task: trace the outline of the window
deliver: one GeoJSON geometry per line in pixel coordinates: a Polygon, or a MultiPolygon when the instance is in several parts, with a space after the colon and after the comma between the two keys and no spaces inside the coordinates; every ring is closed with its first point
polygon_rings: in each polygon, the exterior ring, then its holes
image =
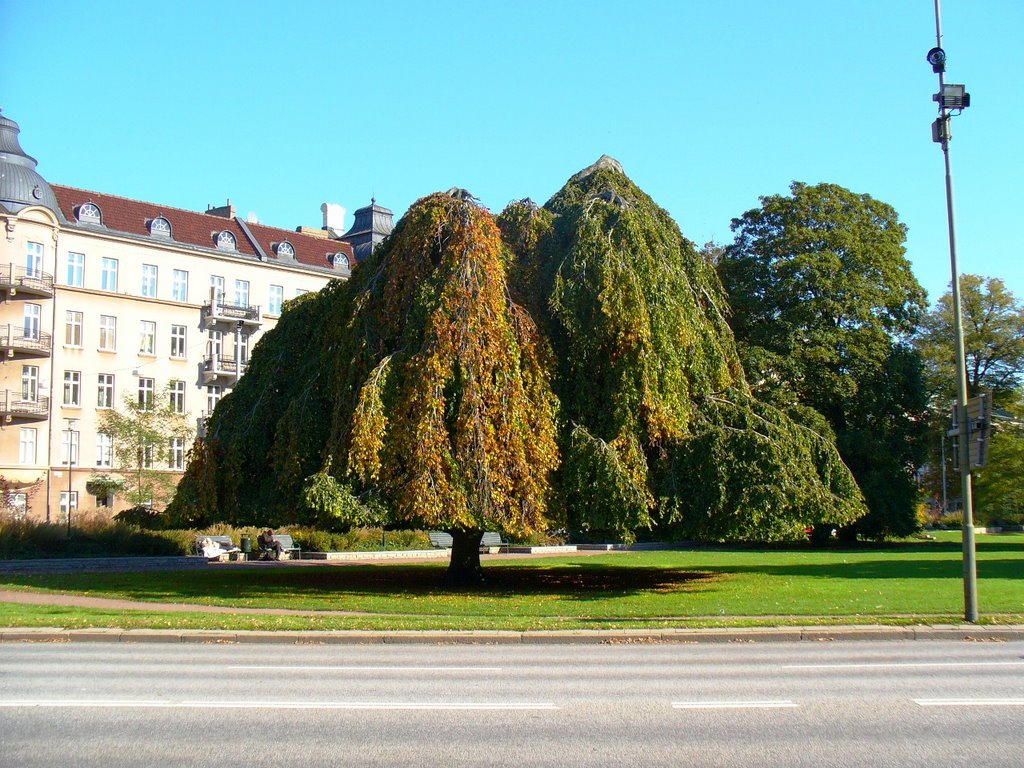
{"type": "Polygon", "coordinates": [[[287,241],[278,243],[276,251],[278,257],[283,258],[295,258],[295,252],[293,246],[287,241]]]}
{"type": "Polygon", "coordinates": [[[212,414],[217,404],[220,400],[222,396],[222,388],[219,386],[207,386],[207,413],[212,414]]]}
{"type": "Polygon", "coordinates": [[[173,412],[177,414],[185,414],[185,397],[186,383],[181,380],[171,380],[169,384],[169,397],[170,407],[173,412]]]}
{"type": "Polygon", "coordinates": [[[177,437],[171,439],[170,450],[170,458],[169,467],[173,470],[183,471],[185,467],[185,438],[177,437]]]}
{"type": "Polygon", "coordinates": [[[280,315],[282,310],[283,296],[283,287],[279,285],[271,285],[269,289],[268,313],[274,315],[280,315]]]}
{"type": "Polygon", "coordinates": [[[213,297],[216,302],[219,303],[223,301],[225,289],[225,280],[223,276],[211,275],[210,284],[213,291],[213,297]]]}
{"type": "Polygon", "coordinates": [[[67,262],[67,285],[77,287],[83,287],[84,283],[84,254],[69,252],[67,262]]]}
{"type": "Polygon", "coordinates": [[[64,371],[64,388],[63,392],[64,400],[63,405],[68,406],[81,407],[81,371],[64,371]]]}
{"type": "Polygon", "coordinates": [[[25,339],[38,341],[40,339],[41,323],[41,305],[32,303],[25,303],[23,310],[23,315],[24,335],[25,339]]]}
{"type": "Polygon", "coordinates": [[[10,508],[13,519],[17,521],[21,521],[26,519],[28,503],[28,494],[25,492],[15,492],[10,494],[10,508]]]}
{"type": "Polygon", "coordinates": [[[157,294],[157,279],[158,269],[156,265],[142,264],[142,274],[141,293],[143,297],[156,298],[157,294]]]}
{"type": "Polygon", "coordinates": [[[151,321],[140,321],[140,333],[139,354],[152,355],[156,355],[156,342],[155,338],[156,330],[156,323],[151,321]]]}
{"type": "Polygon", "coordinates": [[[38,366],[32,365],[22,365],[22,390],[21,395],[23,400],[30,402],[38,402],[39,370],[38,366]]]}
{"type": "Polygon", "coordinates": [[[65,346],[81,347],[83,335],[83,312],[66,310],[66,329],[65,346]]]}
{"type": "Polygon", "coordinates": [[[118,260],[106,257],[102,259],[101,284],[101,290],[112,292],[117,292],[118,260]]]}
{"type": "Polygon", "coordinates": [[[216,237],[216,247],[223,250],[236,250],[236,241],[234,236],[230,231],[225,230],[218,233],[216,237]]]}
{"type": "Polygon", "coordinates": [[[212,330],[209,333],[209,339],[208,346],[210,358],[221,357],[223,341],[223,332],[212,330]]]}
{"type": "Polygon", "coordinates": [[[65,520],[67,520],[71,511],[77,511],[78,507],[78,491],[61,491],[60,496],[60,513],[65,520]]]}
{"type": "Polygon", "coordinates": [[[140,451],[141,466],[146,469],[153,469],[155,462],[155,446],[150,444],[144,446],[140,451]]]}
{"type": "Polygon", "coordinates": [[[235,305],[239,307],[249,307],[249,281],[236,279],[234,283],[235,293],[235,305]]]}
{"type": "Polygon", "coordinates": [[[173,269],[172,294],[173,301],[187,302],[188,290],[188,271],[173,269]]]}
{"type": "Polygon", "coordinates": [[[69,466],[69,456],[70,456],[70,466],[77,466],[79,462],[79,438],[80,432],[76,430],[63,430],[61,434],[61,464],[65,466],[69,466]]]}
{"type": "Polygon", "coordinates": [[[310,292],[308,289],[297,288],[294,296],[299,297],[306,294],[310,292]]]}
{"type": "Polygon", "coordinates": [[[20,428],[19,457],[19,463],[25,465],[32,465],[36,463],[37,430],[34,428],[24,428],[20,428]]]}
{"type": "Polygon", "coordinates": [[[27,277],[38,278],[42,277],[42,270],[44,250],[43,244],[29,241],[26,245],[26,273],[27,277]]]}
{"type": "Polygon", "coordinates": [[[106,373],[98,373],[97,400],[97,408],[104,409],[109,409],[114,407],[114,375],[106,373]]]}
{"type": "Polygon", "coordinates": [[[187,353],[186,344],[186,326],[182,325],[171,325],[171,349],[170,354],[172,358],[185,358],[187,353]]]}
{"type": "Polygon", "coordinates": [[[154,401],[155,389],[155,382],[153,378],[140,377],[138,384],[138,405],[145,411],[152,409],[154,401]]]}
{"type": "Polygon", "coordinates": [[[100,468],[112,468],[112,452],[113,444],[112,435],[100,432],[96,436],[96,466],[100,468]]]}
{"type": "Polygon", "coordinates": [[[93,203],[85,203],[79,207],[77,218],[80,222],[98,224],[102,224],[102,215],[98,206],[93,203]]]}
{"type": "Polygon", "coordinates": [[[149,229],[152,236],[167,239],[171,239],[172,235],[171,225],[168,219],[161,216],[153,219],[150,223],[149,229]]]}
{"type": "Polygon", "coordinates": [[[343,271],[348,271],[350,268],[350,263],[346,254],[340,252],[332,255],[332,265],[336,270],[343,271]]]}
{"type": "Polygon", "coordinates": [[[244,365],[248,364],[249,354],[249,335],[247,334],[240,333],[238,341],[238,352],[240,361],[244,365]]]}
{"type": "Polygon", "coordinates": [[[116,351],[116,332],[117,320],[115,316],[101,315],[99,321],[99,330],[100,334],[99,341],[99,349],[105,351],[116,351]]]}

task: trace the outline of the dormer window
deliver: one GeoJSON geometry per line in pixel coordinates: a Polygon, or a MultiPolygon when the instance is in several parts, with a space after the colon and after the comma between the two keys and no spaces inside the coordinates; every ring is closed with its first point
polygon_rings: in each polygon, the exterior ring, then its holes
{"type": "Polygon", "coordinates": [[[216,248],[224,250],[236,250],[236,240],[234,235],[230,231],[224,230],[216,234],[216,248]]]}
{"type": "Polygon", "coordinates": [[[287,241],[284,241],[277,244],[276,253],[279,258],[295,258],[295,251],[293,246],[287,241]]]}
{"type": "Polygon", "coordinates": [[[333,268],[340,271],[348,271],[350,268],[350,264],[347,255],[339,252],[332,255],[331,258],[333,268]]]}
{"type": "Polygon", "coordinates": [[[102,215],[98,206],[90,202],[80,205],[77,217],[80,222],[100,225],[102,222],[102,215]]]}
{"type": "Polygon", "coordinates": [[[149,229],[151,236],[167,239],[171,239],[172,235],[170,221],[161,216],[150,220],[149,229]]]}

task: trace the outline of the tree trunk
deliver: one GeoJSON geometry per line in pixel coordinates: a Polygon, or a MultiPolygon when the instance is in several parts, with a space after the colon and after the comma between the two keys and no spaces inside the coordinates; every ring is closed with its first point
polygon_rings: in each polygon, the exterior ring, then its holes
{"type": "Polygon", "coordinates": [[[449,532],[453,538],[451,557],[449,567],[442,581],[442,586],[449,587],[477,587],[483,585],[485,581],[480,559],[480,543],[482,536],[482,531],[460,531],[454,530],[449,532]]]}

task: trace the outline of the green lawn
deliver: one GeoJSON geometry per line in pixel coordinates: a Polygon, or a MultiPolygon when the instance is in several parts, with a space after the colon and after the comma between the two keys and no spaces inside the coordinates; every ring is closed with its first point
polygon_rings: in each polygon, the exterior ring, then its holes
{"type": "MultiPolygon", "coordinates": [[[[963,612],[962,561],[958,535],[946,535],[937,541],[857,549],[780,549],[700,548],[689,550],[491,561],[484,565],[491,586],[484,590],[448,592],[437,587],[445,564],[288,567],[266,569],[226,568],[153,574],[88,574],[0,577],[0,587],[67,592],[153,602],[153,611],[106,611],[0,603],[0,626],[85,626],[256,629],[511,629],[643,628],[841,622],[899,623],[959,621],[963,612]],[[228,606],[238,613],[199,614],[161,612],[159,602],[228,606]],[[247,614],[249,608],[278,608],[316,612],[316,616],[247,614]]],[[[979,605],[983,620],[1004,623],[1024,623],[1024,535],[978,536],[979,605]]]]}

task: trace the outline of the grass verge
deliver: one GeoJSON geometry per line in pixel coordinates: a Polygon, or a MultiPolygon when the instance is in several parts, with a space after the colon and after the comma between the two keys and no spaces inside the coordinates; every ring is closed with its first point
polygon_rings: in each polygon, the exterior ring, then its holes
{"type": "MultiPolygon", "coordinates": [[[[950,623],[962,617],[962,563],[959,542],[949,535],[935,541],[846,550],[717,548],[491,561],[484,566],[490,582],[486,590],[445,591],[438,587],[445,564],[288,567],[265,569],[230,568],[162,573],[32,575],[0,578],[0,588],[76,594],[153,603],[143,610],[118,610],[0,603],[0,626],[37,626],[247,630],[584,629],[749,626],[827,623],[950,623]],[[164,603],[222,607],[229,612],[168,611],[164,603]]],[[[1024,623],[1024,534],[978,537],[979,607],[985,622],[1024,623]]]]}

